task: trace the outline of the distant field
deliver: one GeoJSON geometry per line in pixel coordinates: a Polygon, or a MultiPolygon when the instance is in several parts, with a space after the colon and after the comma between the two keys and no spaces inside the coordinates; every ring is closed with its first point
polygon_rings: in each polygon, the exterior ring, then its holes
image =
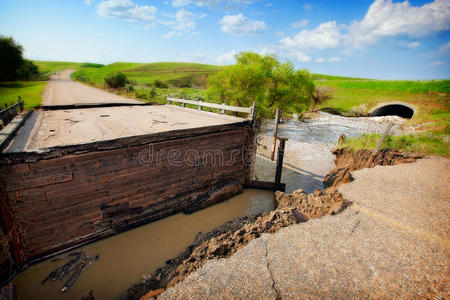
{"type": "Polygon", "coordinates": [[[24,100],[25,108],[31,108],[40,105],[41,101],[41,96],[44,89],[46,85],[46,81],[39,81],[35,82],[4,82],[0,83],[0,104],[3,109],[5,104],[10,105],[17,102],[19,95],[24,100]]]}
{"type": "Polygon", "coordinates": [[[50,72],[50,73],[62,70],[69,69],[77,69],[81,67],[84,63],[63,62],[59,62],[39,61],[32,61],[39,67],[39,71],[43,73],[50,72]]]}
{"type": "MultiPolygon", "coordinates": [[[[156,79],[166,82],[170,84],[170,80],[176,80],[180,78],[192,78],[193,81],[199,81],[198,79],[209,75],[223,69],[219,66],[191,63],[175,63],[171,62],[151,63],[146,64],[140,63],[126,63],[118,62],[95,69],[81,69],[74,74],[74,76],[83,80],[93,83],[99,84],[103,83],[104,77],[109,73],[115,71],[119,71],[124,73],[128,79],[142,85],[152,85],[156,79]]],[[[199,85],[203,85],[207,82],[200,82],[199,85]]]]}

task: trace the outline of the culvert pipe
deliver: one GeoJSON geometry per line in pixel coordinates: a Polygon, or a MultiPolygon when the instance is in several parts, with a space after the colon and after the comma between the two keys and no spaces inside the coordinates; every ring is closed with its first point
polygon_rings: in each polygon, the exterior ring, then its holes
{"type": "Polygon", "coordinates": [[[411,119],[414,115],[415,111],[414,110],[411,106],[403,104],[398,103],[394,103],[392,104],[386,104],[380,105],[374,109],[370,112],[369,116],[388,116],[392,115],[399,116],[399,117],[411,119]]]}

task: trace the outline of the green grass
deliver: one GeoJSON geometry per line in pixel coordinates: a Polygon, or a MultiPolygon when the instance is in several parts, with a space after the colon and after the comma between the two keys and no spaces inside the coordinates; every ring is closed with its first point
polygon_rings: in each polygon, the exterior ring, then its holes
{"type": "Polygon", "coordinates": [[[33,61],[33,63],[37,65],[41,73],[52,73],[58,71],[69,69],[78,69],[84,65],[85,63],[64,62],[43,61],[33,61]]]}
{"type": "Polygon", "coordinates": [[[0,104],[3,109],[5,104],[10,105],[17,102],[19,96],[21,96],[24,102],[26,108],[32,108],[40,105],[42,92],[44,91],[46,85],[46,81],[39,81],[35,82],[4,82],[0,83],[0,104]]]}
{"type": "MultiPolygon", "coordinates": [[[[381,148],[390,148],[410,152],[422,153],[426,155],[434,155],[450,157],[450,142],[447,128],[447,133],[435,132],[426,132],[406,135],[394,136],[387,136],[382,144],[381,148]]],[[[354,150],[363,149],[374,149],[376,146],[381,136],[380,134],[366,134],[359,137],[349,138],[340,146],[354,150]]]]}
{"type": "Polygon", "coordinates": [[[118,71],[123,72],[129,80],[138,84],[145,85],[151,85],[157,79],[167,82],[187,77],[198,78],[202,76],[207,76],[222,69],[220,66],[192,63],[178,63],[172,62],[150,63],[126,63],[120,62],[93,69],[86,69],[82,68],[73,75],[76,78],[83,78],[88,82],[96,84],[103,84],[105,75],[111,72],[118,71]]]}

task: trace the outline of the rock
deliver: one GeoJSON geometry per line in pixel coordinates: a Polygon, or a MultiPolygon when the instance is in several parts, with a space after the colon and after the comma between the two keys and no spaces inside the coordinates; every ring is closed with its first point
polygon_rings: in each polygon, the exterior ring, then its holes
{"type": "Polygon", "coordinates": [[[152,275],[149,273],[145,273],[147,274],[144,274],[141,276],[142,280],[147,280],[151,279],[152,275]]]}
{"type": "Polygon", "coordinates": [[[327,189],[331,188],[335,190],[340,184],[345,183],[351,182],[353,179],[351,175],[350,170],[348,167],[342,167],[344,168],[339,168],[331,171],[331,172],[327,174],[323,182],[323,185],[325,189],[327,189]]]}
{"type": "Polygon", "coordinates": [[[316,198],[317,197],[321,196],[322,192],[320,189],[315,189],[317,190],[314,190],[313,194],[316,198]]]}

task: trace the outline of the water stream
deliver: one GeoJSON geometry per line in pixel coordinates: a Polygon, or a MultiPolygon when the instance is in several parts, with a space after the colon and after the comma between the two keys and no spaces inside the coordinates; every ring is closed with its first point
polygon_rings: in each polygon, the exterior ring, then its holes
{"type": "MultiPolygon", "coordinates": [[[[65,281],[49,282],[41,286],[41,281],[56,267],[67,261],[67,254],[45,261],[31,267],[17,276],[14,280],[18,293],[18,299],[77,299],[92,288],[96,299],[113,299],[134,283],[138,282],[143,274],[151,274],[158,268],[163,266],[166,260],[176,257],[194,242],[196,235],[200,232],[208,232],[235,218],[246,215],[255,215],[273,209],[273,194],[267,191],[245,190],[242,194],[224,202],[202,210],[191,215],[178,214],[79,248],[73,251],[81,251],[90,256],[100,254],[100,259],[92,263],[82,274],[67,294],[60,291],[65,281]]],[[[387,120],[393,120],[400,124],[402,120],[391,117],[359,118],[348,118],[319,113],[316,117],[305,122],[290,121],[280,125],[279,135],[289,138],[286,147],[282,181],[286,183],[288,193],[300,188],[311,193],[317,188],[322,188],[322,179],[334,167],[333,158],[330,152],[335,146],[340,134],[355,136],[365,133],[383,132],[387,120]]],[[[258,151],[255,167],[255,177],[260,180],[273,181],[276,164],[269,160],[272,140],[272,126],[268,126],[260,136],[258,151]]],[[[394,134],[401,132],[397,124],[393,130],[394,134]]]]}

